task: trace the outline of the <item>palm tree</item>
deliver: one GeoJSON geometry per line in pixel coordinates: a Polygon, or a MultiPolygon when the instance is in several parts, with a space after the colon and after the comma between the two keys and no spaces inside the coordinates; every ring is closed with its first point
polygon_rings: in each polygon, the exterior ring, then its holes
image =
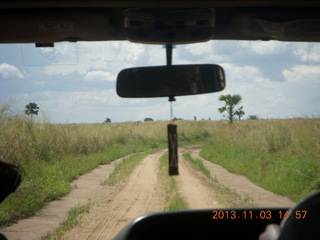
{"type": "Polygon", "coordinates": [[[246,113],[242,110],[243,108],[243,106],[242,106],[237,110],[235,111],[235,115],[237,115],[239,119],[240,121],[241,119],[241,117],[246,113]]]}
{"type": "Polygon", "coordinates": [[[226,111],[228,116],[222,115],[227,118],[230,124],[232,124],[234,119],[235,119],[235,115],[238,115],[239,119],[244,115],[243,107],[242,105],[239,109],[235,110],[235,106],[240,103],[242,99],[240,95],[232,95],[232,97],[229,93],[228,95],[223,95],[219,97],[219,100],[225,102],[225,106],[218,108],[219,112],[222,113],[226,111]]]}
{"type": "Polygon", "coordinates": [[[25,114],[29,115],[27,116],[31,115],[31,120],[33,119],[33,115],[38,115],[39,109],[39,108],[36,103],[29,103],[29,104],[25,106],[25,114]]]}

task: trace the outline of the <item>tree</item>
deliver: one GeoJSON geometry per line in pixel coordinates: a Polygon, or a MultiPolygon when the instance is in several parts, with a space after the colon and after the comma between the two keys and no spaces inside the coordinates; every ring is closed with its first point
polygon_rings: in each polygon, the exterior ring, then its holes
{"type": "Polygon", "coordinates": [[[144,122],[153,121],[155,121],[151,118],[148,117],[144,119],[144,122]]]}
{"type": "Polygon", "coordinates": [[[248,118],[248,120],[258,120],[259,119],[258,115],[249,115],[248,118]]]}
{"type": "Polygon", "coordinates": [[[111,123],[111,119],[110,118],[106,118],[104,122],[105,123],[111,123]]]}
{"type": "Polygon", "coordinates": [[[36,103],[29,103],[29,104],[25,106],[25,114],[29,116],[29,115],[31,116],[31,120],[33,119],[33,115],[38,115],[39,109],[39,108],[36,103]]]}
{"type": "Polygon", "coordinates": [[[237,109],[235,109],[235,106],[240,103],[242,99],[240,95],[232,95],[232,97],[229,93],[228,95],[223,95],[219,97],[219,100],[225,102],[225,106],[218,108],[219,112],[222,113],[226,111],[227,113],[226,117],[224,114],[223,116],[227,118],[230,124],[232,124],[235,119],[235,116],[238,116],[239,119],[245,114],[243,110],[243,106],[237,109]]]}
{"type": "Polygon", "coordinates": [[[242,110],[243,108],[243,106],[242,106],[237,110],[235,111],[235,115],[238,116],[238,119],[241,120],[241,117],[246,113],[242,110]]]}
{"type": "Polygon", "coordinates": [[[182,120],[184,119],[180,118],[175,118],[177,117],[173,118],[173,121],[182,120]]]}

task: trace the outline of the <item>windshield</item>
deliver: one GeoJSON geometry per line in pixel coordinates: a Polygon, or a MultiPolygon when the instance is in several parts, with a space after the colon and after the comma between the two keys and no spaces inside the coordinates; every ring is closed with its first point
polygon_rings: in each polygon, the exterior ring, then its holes
{"type": "Polygon", "coordinates": [[[119,169],[129,170],[114,174],[105,169],[95,188],[94,183],[90,183],[93,192],[87,192],[88,198],[81,205],[88,202],[94,214],[108,214],[129,204],[126,200],[120,200],[122,193],[124,199],[139,199],[137,192],[146,194],[141,197],[144,207],[131,205],[132,211],[124,209],[118,220],[122,224],[115,231],[134,218],[147,213],[159,211],[223,207],[275,207],[290,206],[320,187],[320,108],[320,43],[265,41],[220,41],[174,46],[172,64],[218,64],[224,68],[226,79],[226,87],[222,92],[200,95],[177,97],[175,102],[170,103],[167,98],[138,99],[120,98],[116,93],[116,79],[119,72],[125,68],[166,64],[165,47],[158,45],[137,44],[124,42],[96,42],[56,43],[54,47],[44,48],[35,48],[34,44],[0,44],[0,155],[2,159],[22,167],[24,180],[19,189],[12,197],[22,200],[13,207],[6,201],[7,207],[0,211],[1,226],[6,226],[17,220],[19,216],[5,216],[4,211],[10,209],[22,216],[28,216],[30,209],[24,210],[30,203],[26,197],[33,192],[32,202],[39,207],[67,195],[79,186],[71,181],[101,165],[107,166],[119,158],[130,155],[128,163],[118,161],[119,169]],[[168,177],[167,124],[177,124],[179,168],[179,176],[168,177]],[[112,210],[103,205],[107,202],[116,204],[112,210]],[[120,192],[127,187],[131,195],[120,192]],[[150,195],[155,196],[153,200],[149,199],[150,195]]]}
{"type": "MultiPolygon", "coordinates": [[[[165,98],[153,99],[124,99],[116,96],[115,83],[117,74],[124,68],[142,66],[165,65],[165,49],[158,45],[147,45],[124,42],[81,42],[77,43],[57,43],[54,48],[35,48],[33,44],[19,44],[1,45],[1,65],[0,69],[1,83],[1,103],[13,101],[14,109],[23,110],[26,104],[33,101],[41,107],[40,115],[46,115],[51,123],[99,123],[104,120],[106,116],[111,118],[114,122],[141,121],[148,116],[156,120],[169,120],[169,105],[165,98]]],[[[266,42],[234,41],[212,41],[206,43],[179,45],[173,50],[173,64],[215,63],[221,65],[225,70],[227,78],[227,88],[221,93],[178,98],[174,104],[175,116],[186,120],[203,119],[219,120],[223,117],[217,110],[222,103],[217,100],[220,95],[233,94],[239,94],[243,97],[242,104],[246,113],[243,119],[251,115],[256,115],[264,119],[318,117],[319,113],[319,50],[319,43],[293,43],[273,41],[266,42]]]]}

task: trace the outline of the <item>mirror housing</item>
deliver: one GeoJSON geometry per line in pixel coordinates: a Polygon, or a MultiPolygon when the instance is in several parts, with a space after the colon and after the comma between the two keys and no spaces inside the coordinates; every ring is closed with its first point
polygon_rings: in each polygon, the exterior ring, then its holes
{"type": "Polygon", "coordinates": [[[223,90],[225,87],[225,74],[223,69],[221,66],[212,64],[204,64],[200,65],[184,65],[162,66],[142,67],[126,69],[123,70],[118,74],[116,87],[117,93],[120,97],[135,98],[167,97],[183,96],[216,92],[223,90]]]}
{"type": "Polygon", "coordinates": [[[180,44],[200,42],[208,41],[212,39],[215,25],[215,11],[210,8],[201,9],[200,7],[195,9],[129,9],[124,12],[124,29],[126,37],[129,41],[141,43],[158,44],[180,44]]]}

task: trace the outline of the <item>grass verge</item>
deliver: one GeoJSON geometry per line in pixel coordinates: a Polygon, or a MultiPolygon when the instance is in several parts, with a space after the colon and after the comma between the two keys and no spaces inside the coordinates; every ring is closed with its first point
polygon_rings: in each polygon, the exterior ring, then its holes
{"type": "Polygon", "coordinates": [[[251,198],[248,196],[242,196],[231,189],[220,184],[219,183],[217,179],[212,177],[210,170],[204,165],[202,160],[197,158],[196,159],[192,157],[190,152],[187,152],[183,154],[183,158],[190,163],[191,166],[195,169],[203,173],[208,179],[208,185],[217,193],[217,197],[219,201],[224,203],[228,207],[237,207],[252,206],[251,202],[252,202],[251,198]]]}
{"type": "MultiPolygon", "coordinates": [[[[158,151],[154,149],[146,152],[140,153],[135,154],[129,157],[126,157],[120,164],[116,165],[115,169],[108,179],[107,179],[101,184],[106,185],[112,185],[124,183],[128,180],[132,172],[136,166],[140,164],[143,159],[149,154],[158,151]]],[[[53,233],[49,233],[41,239],[45,240],[54,240],[61,239],[65,233],[81,223],[81,220],[84,213],[88,212],[92,204],[88,203],[87,205],[79,206],[74,208],[69,211],[68,217],[53,233]]]]}
{"type": "Polygon", "coordinates": [[[212,178],[210,171],[205,167],[203,163],[200,159],[196,159],[192,158],[191,153],[189,152],[187,152],[183,154],[184,159],[191,163],[191,166],[197,170],[201,171],[203,174],[209,178],[212,178]]]}
{"type": "Polygon", "coordinates": [[[146,150],[144,146],[140,146],[136,144],[129,144],[125,145],[115,144],[103,151],[88,155],[71,156],[60,159],[55,159],[49,162],[41,161],[34,161],[25,163],[22,167],[24,172],[23,181],[21,185],[15,193],[9,196],[1,203],[0,214],[0,225],[3,226],[8,225],[22,218],[32,216],[39,210],[49,202],[60,198],[70,192],[71,188],[70,183],[79,176],[95,168],[101,164],[107,164],[120,157],[139,151],[146,150]]]}
{"type": "Polygon", "coordinates": [[[212,134],[211,140],[207,142],[200,154],[204,158],[225,167],[230,172],[240,174],[245,176],[253,182],[262,187],[277,194],[285,196],[296,202],[313,192],[320,189],[320,119],[287,119],[285,120],[274,120],[242,121],[236,122],[233,126],[223,125],[212,134]]]}
{"type": "MultiPolygon", "coordinates": [[[[6,161],[20,166],[24,173],[23,181],[17,192],[8,197],[1,205],[0,212],[0,226],[7,225],[25,217],[31,216],[48,202],[59,198],[70,191],[70,182],[82,174],[102,164],[128,154],[162,146],[167,143],[166,121],[114,123],[110,124],[63,124],[35,123],[21,116],[12,114],[0,108],[0,141],[1,157],[6,161]]],[[[236,121],[232,126],[225,122],[217,121],[177,121],[179,145],[192,144],[203,144],[202,157],[208,160],[223,166],[231,172],[247,176],[251,181],[264,188],[297,201],[314,191],[320,189],[320,118],[312,119],[289,119],[236,121]]]]}
{"type": "Polygon", "coordinates": [[[160,174],[164,188],[165,192],[165,204],[164,211],[168,211],[181,210],[188,209],[188,205],[187,204],[179,192],[177,184],[173,176],[168,176],[168,154],[164,154],[160,159],[160,174]]]}
{"type": "Polygon", "coordinates": [[[160,148],[158,149],[154,149],[141,153],[136,154],[123,159],[121,163],[117,164],[114,170],[107,180],[106,178],[106,180],[101,184],[106,185],[112,185],[121,184],[127,182],[131,174],[135,167],[139,165],[145,157],[149,156],[148,155],[160,150],[160,148]]]}
{"type": "Polygon", "coordinates": [[[80,224],[82,220],[83,214],[88,212],[91,206],[91,202],[87,204],[82,206],[75,206],[77,207],[71,209],[69,212],[67,219],[62,223],[60,225],[54,232],[47,234],[40,239],[44,240],[57,240],[62,239],[63,234],[68,231],[80,224]]]}

